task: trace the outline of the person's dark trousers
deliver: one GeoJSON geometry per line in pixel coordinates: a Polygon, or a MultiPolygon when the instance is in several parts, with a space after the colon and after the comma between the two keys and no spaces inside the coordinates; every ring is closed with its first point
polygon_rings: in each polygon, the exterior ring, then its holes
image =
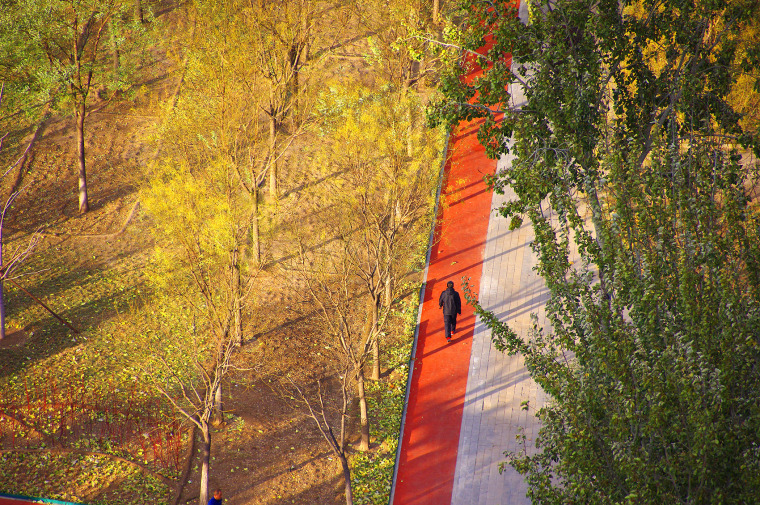
{"type": "Polygon", "coordinates": [[[456,333],[456,315],[444,315],[444,325],[445,335],[446,339],[451,339],[452,333],[456,333]]]}

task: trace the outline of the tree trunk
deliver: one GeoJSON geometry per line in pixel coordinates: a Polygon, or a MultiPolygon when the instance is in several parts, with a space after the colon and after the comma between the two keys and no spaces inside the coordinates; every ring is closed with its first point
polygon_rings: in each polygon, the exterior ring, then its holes
{"type": "Polygon", "coordinates": [[[385,303],[386,307],[390,307],[393,302],[393,279],[392,272],[389,271],[388,277],[387,275],[384,288],[385,294],[385,303]]]}
{"type": "Polygon", "coordinates": [[[276,144],[276,137],[277,119],[274,113],[270,117],[270,130],[269,169],[269,192],[274,201],[278,199],[277,192],[277,163],[275,150],[276,144]]]}
{"type": "MultiPolygon", "coordinates": [[[[409,158],[413,158],[414,152],[414,143],[413,143],[415,127],[415,121],[414,112],[412,109],[412,104],[407,102],[407,110],[406,112],[408,124],[407,137],[407,155],[409,158]]],[[[410,72],[410,80],[411,82],[412,76],[410,72]]]]}
{"type": "MultiPolygon", "coordinates": [[[[389,308],[392,304],[393,300],[394,280],[393,255],[391,239],[387,238],[383,242],[385,250],[385,259],[387,267],[385,275],[384,290],[385,306],[389,308]]],[[[400,202],[394,195],[391,200],[390,205],[390,214],[388,232],[388,236],[398,229],[401,214],[400,209],[400,202]]]]}
{"type": "Polygon", "coordinates": [[[222,425],[224,421],[223,406],[223,395],[222,386],[220,383],[214,395],[214,423],[218,426],[222,425]]]}
{"type": "Polygon", "coordinates": [[[120,65],[120,56],[118,42],[118,38],[116,30],[116,23],[112,17],[110,23],[109,30],[111,38],[112,52],[112,68],[115,73],[119,71],[120,65]]]}
{"type": "Polygon", "coordinates": [[[365,380],[363,371],[360,367],[357,376],[357,391],[359,399],[360,413],[361,439],[359,447],[359,450],[364,451],[368,451],[370,438],[368,418],[368,412],[364,381],[365,380]]]}
{"type": "Polygon", "coordinates": [[[135,8],[135,14],[136,18],[141,22],[139,23],[143,23],[145,22],[144,17],[144,12],[142,6],[142,1],[140,0],[135,0],[134,6],[135,8]]]}
{"type": "Polygon", "coordinates": [[[353,497],[351,483],[350,469],[344,452],[340,451],[342,452],[338,452],[338,456],[341,463],[342,468],[345,487],[345,491],[346,505],[353,505],[353,497]]]}
{"type": "Polygon", "coordinates": [[[440,0],[433,0],[433,7],[432,18],[434,23],[439,23],[440,19],[440,0]]]}
{"type": "Polygon", "coordinates": [[[309,14],[309,4],[308,0],[302,0],[299,5],[299,14],[300,22],[298,34],[291,46],[289,53],[289,61],[292,73],[291,96],[294,112],[293,116],[300,122],[299,116],[301,103],[300,102],[300,91],[301,87],[300,76],[300,69],[307,58],[308,48],[309,14]]]}
{"type": "MultiPolygon", "coordinates": [[[[4,302],[4,274],[0,274],[0,340],[5,339],[6,333],[5,318],[6,314],[4,302]]],[[[0,216],[0,265],[3,265],[3,245],[4,235],[3,230],[4,224],[4,220],[0,216]]]]}
{"type": "Polygon", "coordinates": [[[242,291],[241,274],[239,260],[239,251],[237,248],[232,252],[233,256],[232,261],[233,265],[233,291],[234,301],[233,305],[234,317],[234,333],[233,337],[236,345],[240,346],[242,343],[242,291]]]}
{"type": "Polygon", "coordinates": [[[289,64],[291,68],[292,77],[291,77],[289,86],[290,88],[291,99],[295,105],[295,112],[297,117],[298,101],[298,96],[300,89],[299,77],[300,55],[302,48],[300,40],[293,41],[289,50],[289,64]]]}
{"type": "Polygon", "coordinates": [[[2,280],[0,280],[0,340],[4,339],[6,335],[5,315],[4,294],[4,284],[2,280]]]}
{"type": "Polygon", "coordinates": [[[255,176],[253,182],[252,203],[252,219],[251,223],[252,245],[252,254],[255,266],[259,267],[261,263],[261,248],[260,241],[259,218],[259,189],[255,176]]]}
{"type": "Polygon", "coordinates": [[[309,9],[309,1],[304,1],[301,6],[300,20],[301,24],[300,29],[300,37],[301,45],[299,58],[301,63],[307,62],[309,55],[309,33],[310,29],[309,26],[311,20],[310,16],[311,12],[309,9]]]}
{"type": "Polygon", "coordinates": [[[203,441],[202,442],[202,454],[201,471],[199,496],[199,505],[207,505],[208,499],[209,475],[210,456],[211,448],[211,434],[209,425],[207,423],[203,423],[202,432],[203,441]]]}
{"type": "Polygon", "coordinates": [[[374,337],[372,344],[373,367],[370,378],[376,381],[380,381],[380,350],[378,330],[379,306],[381,294],[380,293],[376,293],[373,298],[374,298],[372,305],[372,322],[371,333],[374,337]]]}
{"type": "Polygon", "coordinates": [[[84,129],[86,106],[83,99],[76,107],[75,113],[76,117],[76,126],[77,134],[76,138],[77,146],[78,163],[79,203],[79,213],[85,213],[89,211],[89,206],[87,190],[85,156],[84,129]]]}
{"type": "MultiPolygon", "coordinates": [[[[606,249],[605,244],[604,224],[602,217],[602,207],[599,198],[596,186],[593,182],[587,182],[585,189],[592,212],[591,217],[595,232],[595,238],[598,245],[603,255],[606,249]]],[[[612,300],[608,290],[608,282],[605,273],[605,269],[600,267],[597,272],[599,279],[599,284],[604,299],[609,310],[612,310],[612,300]]],[[[603,323],[604,330],[606,331],[606,325],[603,323]]]]}
{"type": "Polygon", "coordinates": [[[375,381],[380,381],[380,352],[379,339],[377,336],[374,341],[372,346],[373,364],[371,376],[370,378],[375,381]]]}

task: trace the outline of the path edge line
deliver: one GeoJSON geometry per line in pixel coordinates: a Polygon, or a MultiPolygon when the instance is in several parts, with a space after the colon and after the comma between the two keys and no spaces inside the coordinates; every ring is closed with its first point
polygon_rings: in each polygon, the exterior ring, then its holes
{"type": "Polygon", "coordinates": [[[424,298],[426,290],[428,272],[438,219],[440,200],[445,171],[448,159],[451,130],[450,128],[445,135],[443,155],[439,171],[433,217],[431,221],[424,273],[424,279],[419,291],[418,312],[413,339],[413,343],[408,362],[409,369],[401,418],[400,428],[389,497],[389,505],[393,504],[396,486],[402,445],[410,390],[413,377],[420,324],[424,298]]]}

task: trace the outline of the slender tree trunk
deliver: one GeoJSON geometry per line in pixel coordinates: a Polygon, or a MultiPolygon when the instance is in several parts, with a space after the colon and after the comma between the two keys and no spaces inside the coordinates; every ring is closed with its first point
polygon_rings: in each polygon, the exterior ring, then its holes
{"type": "Polygon", "coordinates": [[[390,270],[390,266],[388,274],[385,281],[384,289],[385,299],[385,303],[386,307],[390,307],[393,302],[393,284],[394,286],[392,271],[390,270]]]}
{"type": "Polygon", "coordinates": [[[3,340],[6,336],[6,330],[5,317],[6,319],[4,300],[4,284],[2,280],[0,280],[0,340],[3,340]]]}
{"type": "Polygon", "coordinates": [[[368,416],[368,412],[364,381],[365,379],[363,370],[359,368],[357,376],[357,391],[359,399],[360,415],[360,425],[361,439],[359,447],[359,450],[364,451],[368,451],[370,438],[368,416]]]}
{"type": "MultiPolygon", "coordinates": [[[[385,306],[390,307],[393,301],[394,279],[393,257],[392,250],[393,248],[392,239],[387,238],[384,240],[385,254],[386,252],[385,261],[387,266],[385,275],[384,290],[385,306]]],[[[401,214],[399,201],[394,192],[390,199],[390,214],[389,225],[386,237],[390,237],[392,233],[396,230],[399,225],[398,221],[401,214]]]]}
{"type": "MultiPolygon", "coordinates": [[[[406,110],[408,124],[407,139],[407,157],[412,158],[414,154],[414,145],[413,143],[415,127],[415,121],[414,112],[412,109],[412,104],[407,102],[407,112],[406,110]]],[[[411,81],[411,75],[410,78],[411,81]]]]}
{"type": "Polygon", "coordinates": [[[233,306],[234,316],[234,336],[233,336],[235,344],[239,346],[242,344],[242,291],[241,274],[239,260],[239,250],[236,248],[233,252],[233,290],[234,302],[233,306]]]}
{"type": "Polygon", "coordinates": [[[109,30],[111,38],[112,52],[112,66],[114,73],[118,72],[120,65],[120,55],[118,43],[118,35],[116,29],[116,23],[112,17],[110,23],[109,30]]]}
{"type": "Polygon", "coordinates": [[[371,380],[378,381],[380,380],[380,351],[379,338],[376,337],[372,347],[373,363],[372,371],[370,376],[371,380]]]}
{"type": "Polygon", "coordinates": [[[440,20],[440,0],[433,0],[433,10],[432,14],[433,22],[437,24],[440,20]]]}
{"type": "Polygon", "coordinates": [[[309,1],[307,0],[302,3],[300,20],[301,24],[300,29],[300,38],[301,42],[300,57],[300,62],[307,62],[309,55],[309,33],[310,29],[309,27],[311,19],[310,15],[312,12],[309,8],[309,1]]]}
{"type": "Polygon", "coordinates": [[[299,13],[300,23],[298,35],[290,48],[290,60],[291,70],[293,74],[292,79],[292,99],[294,106],[294,111],[293,115],[298,121],[301,106],[300,95],[301,84],[300,79],[300,70],[303,63],[307,60],[308,46],[309,16],[309,0],[301,0],[299,4],[299,13]]]}
{"type": "Polygon", "coordinates": [[[302,45],[300,40],[295,40],[291,45],[289,52],[289,64],[291,68],[292,77],[291,77],[289,85],[291,97],[290,98],[295,105],[295,114],[297,117],[298,100],[298,96],[300,89],[299,77],[300,53],[302,49],[302,45]]]}
{"type": "Polygon", "coordinates": [[[270,144],[269,153],[270,157],[269,176],[269,192],[272,198],[276,201],[278,197],[277,192],[277,163],[275,150],[276,144],[276,138],[277,118],[275,114],[270,115],[270,144]]]}
{"type": "Polygon", "coordinates": [[[222,425],[224,421],[223,406],[223,395],[222,386],[220,383],[214,395],[214,423],[218,426],[222,425]]]}
{"type": "Polygon", "coordinates": [[[209,477],[210,456],[211,450],[211,434],[209,425],[207,423],[203,423],[203,427],[201,431],[203,439],[202,442],[202,454],[201,471],[199,495],[199,505],[207,505],[208,499],[209,477]]]}
{"type": "Polygon", "coordinates": [[[353,497],[351,483],[350,469],[344,451],[339,451],[341,452],[337,452],[342,468],[345,487],[345,491],[346,505],[353,505],[353,497]]]}
{"type": "Polygon", "coordinates": [[[82,102],[76,105],[76,127],[77,133],[76,140],[77,144],[78,166],[79,210],[80,213],[85,213],[89,211],[89,206],[87,189],[85,155],[84,129],[86,106],[82,99],[82,102]]]}
{"type": "MultiPolygon", "coordinates": [[[[597,190],[595,184],[587,181],[585,190],[588,197],[588,201],[592,211],[592,222],[595,232],[595,238],[603,254],[605,253],[605,242],[604,225],[602,217],[602,209],[597,190]]],[[[608,308],[611,310],[612,300],[608,288],[608,281],[604,269],[600,267],[597,273],[602,294],[608,308]]]]}
{"type": "Polygon", "coordinates": [[[145,22],[144,17],[144,12],[142,6],[142,1],[140,0],[135,0],[134,5],[136,18],[142,23],[144,23],[145,22]]]}
{"type": "Polygon", "coordinates": [[[261,262],[261,248],[260,241],[259,218],[259,188],[257,182],[254,177],[253,185],[252,200],[252,214],[251,223],[252,245],[252,253],[255,266],[260,266],[261,262]]]}
{"type": "Polygon", "coordinates": [[[376,381],[380,381],[380,345],[378,331],[379,310],[379,306],[381,294],[377,293],[373,295],[372,312],[372,321],[371,334],[375,336],[372,345],[373,366],[370,378],[376,381]]]}
{"type": "Polygon", "coordinates": [[[340,425],[340,437],[338,443],[340,451],[345,452],[345,446],[346,422],[349,404],[349,397],[347,385],[349,380],[348,375],[348,370],[344,370],[341,384],[342,402],[340,425]]]}
{"type": "Polygon", "coordinates": [[[4,300],[4,284],[2,279],[0,279],[0,340],[3,340],[6,336],[6,328],[5,319],[6,314],[4,300]]]}
{"type": "MultiPolygon", "coordinates": [[[[4,273],[0,275],[0,340],[4,339],[6,335],[6,331],[5,318],[6,314],[4,300],[4,273]]],[[[4,216],[0,216],[0,265],[3,265],[3,251],[4,235],[3,231],[4,227],[4,216]]]]}

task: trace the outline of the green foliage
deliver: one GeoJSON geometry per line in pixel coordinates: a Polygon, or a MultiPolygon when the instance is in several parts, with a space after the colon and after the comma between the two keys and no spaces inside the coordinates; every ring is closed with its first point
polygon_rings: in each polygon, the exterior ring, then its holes
{"type": "Polygon", "coordinates": [[[388,503],[394,464],[395,448],[389,443],[386,453],[361,453],[351,459],[352,475],[352,484],[355,495],[354,502],[359,505],[371,504],[380,505],[388,503]]]}
{"type": "MultiPolygon", "coordinates": [[[[57,0],[8,0],[0,11],[0,68],[7,81],[11,106],[29,116],[36,116],[49,101],[59,108],[88,99],[90,88],[111,92],[123,90],[131,85],[131,77],[141,57],[147,26],[130,14],[134,3],[126,0],[80,0],[73,2],[64,2],[57,0]],[[119,66],[103,55],[118,48],[119,66]]],[[[144,19],[151,20],[150,12],[146,11],[144,19]]]]}
{"type": "Polygon", "coordinates": [[[510,185],[518,196],[500,211],[515,220],[530,219],[535,235],[532,247],[551,295],[546,307],[550,328],[535,326],[530,335],[520,335],[478,307],[500,350],[523,354],[531,375],[552,398],[539,413],[543,426],[536,444],[540,451],[508,454],[509,463],[526,476],[534,504],[683,503],[747,503],[756,500],[760,415],[756,399],[759,391],[760,277],[757,208],[749,203],[748,189],[757,184],[752,151],[759,152],[758,132],[739,120],[731,95],[740,77],[757,76],[756,37],[746,37],[760,15],[757,2],[699,3],[607,2],[596,3],[561,1],[549,8],[533,2],[530,25],[519,23],[513,10],[484,10],[472,4],[464,39],[468,50],[480,47],[484,33],[493,30],[495,43],[485,56],[468,64],[487,68],[483,76],[467,85],[458,79],[461,70],[453,69],[443,86],[447,98],[431,109],[439,122],[485,117],[478,137],[493,157],[511,151],[516,157],[511,168],[490,180],[496,192],[510,185]],[[508,110],[501,124],[493,111],[510,102],[506,85],[520,81],[527,101],[519,110],[508,110]],[[509,72],[501,55],[513,52],[515,75],[509,72]]]}
{"type": "Polygon", "coordinates": [[[432,23],[431,2],[410,2],[406,0],[392,0],[379,2],[370,1],[357,4],[357,9],[363,9],[360,15],[361,21],[372,35],[367,38],[369,49],[364,58],[384,80],[392,83],[399,88],[421,88],[420,83],[429,83],[434,80],[438,69],[437,54],[427,50],[426,36],[435,29],[432,23]]]}

